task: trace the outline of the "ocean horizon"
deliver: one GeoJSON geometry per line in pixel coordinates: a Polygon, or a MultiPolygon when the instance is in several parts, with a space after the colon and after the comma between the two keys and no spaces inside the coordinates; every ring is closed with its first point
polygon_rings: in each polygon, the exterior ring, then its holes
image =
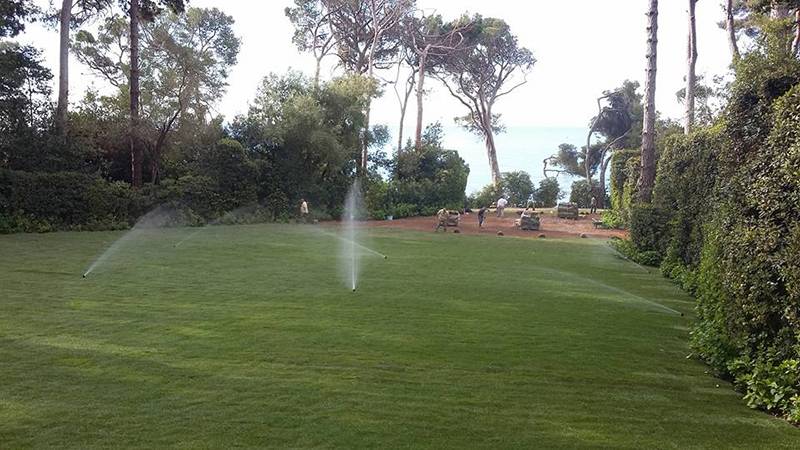
{"type": "MultiPolygon", "coordinates": [[[[540,127],[525,126],[521,127],[508,127],[504,133],[496,135],[497,155],[501,172],[517,171],[521,170],[529,173],[536,186],[544,178],[543,169],[543,160],[557,153],[559,144],[568,143],[579,147],[585,142],[587,129],[582,127],[540,127]]],[[[444,131],[444,147],[451,150],[456,150],[469,166],[470,172],[466,190],[467,194],[474,193],[491,182],[488,160],[483,139],[469,133],[459,126],[445,126],[444,131]]],[[[558,178],[561,189],[568,195],[575,177],[561,174],[558,178]]]]}

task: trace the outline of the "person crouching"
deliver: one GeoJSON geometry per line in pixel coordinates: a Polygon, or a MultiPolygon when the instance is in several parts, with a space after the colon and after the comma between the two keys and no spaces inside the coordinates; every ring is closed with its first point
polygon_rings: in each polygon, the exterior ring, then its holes
{"type": "Polygon", "coordinates": [[[434,232],[438,232],[441,227],[446,233],[447,229],[447,225],[449,213],[444,207],[438,211],[436,216],[437,218],[437,224],[434,232]]]}

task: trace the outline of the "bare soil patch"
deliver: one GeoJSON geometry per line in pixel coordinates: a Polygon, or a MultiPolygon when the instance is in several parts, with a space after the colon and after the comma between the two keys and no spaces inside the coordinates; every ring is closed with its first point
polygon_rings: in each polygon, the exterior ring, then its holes
{"type": "MultiPolygon", "coordinates": [[[[580,238],[583,233],[588,238],[608,239],[613,236],[623,238],[627,237],[627,232],[623,230],[611,230],[595,228],[592,222],[593,219],[600,219],[600,214],[580,215],[579,220],[563,219],[558,218],[553,209],[545,209],[537,210],[540,218],[540,231],[524,231],[515,226],[515,220],[519,218],[521,210],[515,209],[506,209],[504,217],[498,218],[494,211],[489,212],[482,228],[478,226],[477,212],[469,213],[462,215],[459,229],[462,234],[470,234],[497,235],[499,230],[506,236],[537,238],[543,233],[545,237],[560,238],[580,238]]],[[[415,217],[394,220],[376,221],[370,221],[368,226],[378,228],[391,228],[432,232],[435,228],[437,222],[435,217],[415,217]]],[[[452,232],[452,228],[447,230],[452,232]]]]}

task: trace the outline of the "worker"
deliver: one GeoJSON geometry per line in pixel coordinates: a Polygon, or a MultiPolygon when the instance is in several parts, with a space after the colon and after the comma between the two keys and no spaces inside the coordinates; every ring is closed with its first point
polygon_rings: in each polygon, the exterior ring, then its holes
{"type": "Polygon", "coordinates": [[[482,228],[483,222],[484,224],[486,218],[486,214],[488,210],[488,206],[483,206],[479,209],[478,214],[479,229],[480,228],[482,228]]]}
{"type": "Polygon", "coordinates": [[[438,232],[440,228],[443,228],[446,233],[447,229],[447,224],[449,213],[444,207],[438,211],[436,216],[437,218],[437,224],[434,232],[438,232]]]}
{"type": "Polygon", "coordinates": [[[508,203],[508,201],[503,197],[501,197],[497,202],[497,217],[502,218],[504,215],[504,210],[508,203]]]}
{"type": "Polygon", "coordinates": [[[308,205],[305,199],[301,199],[300,210],[301,221],[304,223],[308,223],[309,210],[308,205]]]}

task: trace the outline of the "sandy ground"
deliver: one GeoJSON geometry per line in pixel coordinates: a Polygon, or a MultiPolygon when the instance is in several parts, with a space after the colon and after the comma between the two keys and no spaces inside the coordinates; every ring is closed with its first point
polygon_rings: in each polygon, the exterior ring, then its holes
{"type": "MultiPolygon", "coordinates": [[[[595,229],[592,223],[592,219],[600,219],[600,214],[588,215],[581,215],[578,220],[560,219],[556,216],[554,209],[547,209],[537,210],[540,217],[540,231],[522,231],[514,225],[515,219],[519,218],[520,209],[506,209],[504,217],[499,219],[493,211],[487,213],[487,218],[482,228],[478,227],[477,211],[462,216],[459,230],[465,234],[479,234],[496,235],[498,231],[502,231],[504,235],[511,236],[537,238],[543,233],[546,237],[561,238],[570,237],[579,238],[581,234],[586,234],[588,238],[608,239],[613,236],[622,237],[627,237],[627,232],[623,230],[613,230],[595,229]]],[[[370,221],[369,226],[379,228],[393,228],[432,232],[437,224],[435,217],[417,217],[387,221],[370,221]]]]}

